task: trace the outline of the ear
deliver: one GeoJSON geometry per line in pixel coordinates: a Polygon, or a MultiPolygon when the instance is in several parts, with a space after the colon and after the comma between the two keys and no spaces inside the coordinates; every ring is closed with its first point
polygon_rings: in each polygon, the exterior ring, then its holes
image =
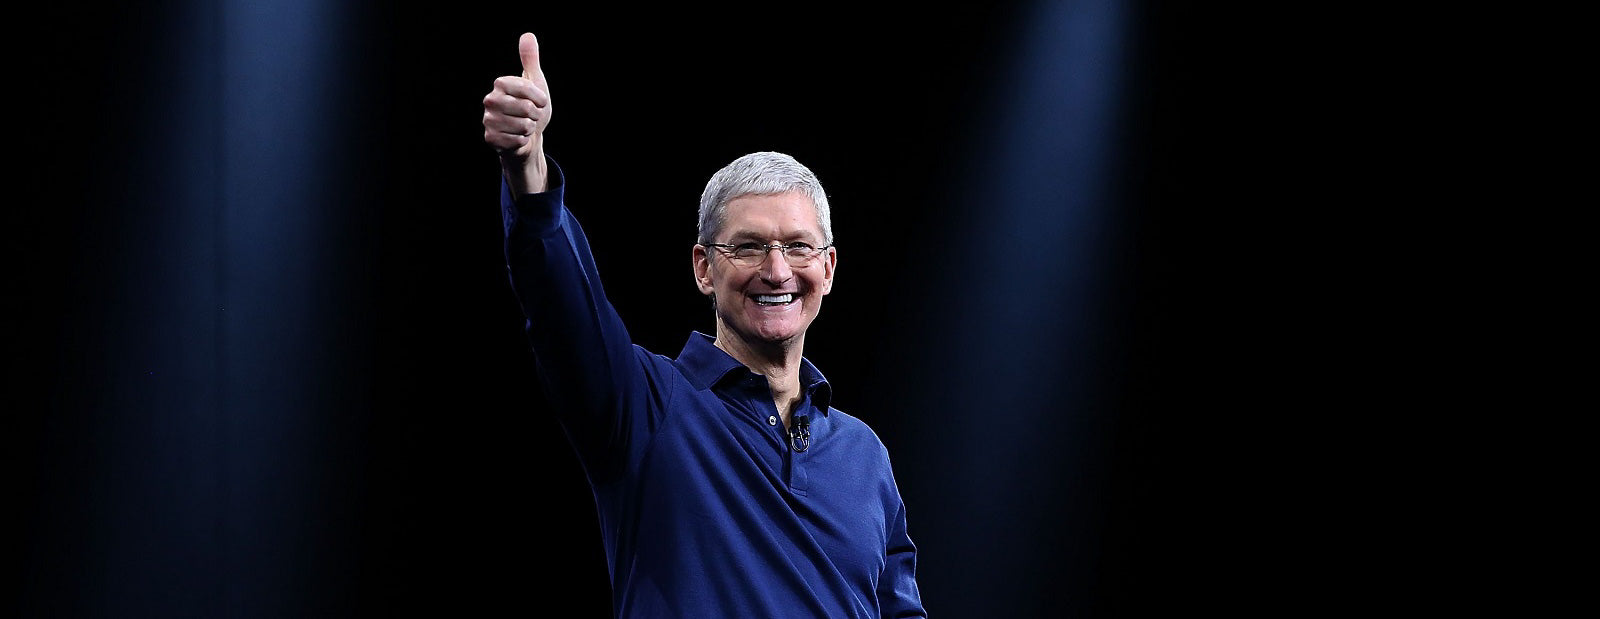
{"type": "Polygon", "coordinates": [[[705,247],[697,244],[692,247],[692,266],[697,287],[703,295],[713,295],[714,289],[710,272],[710,259],[705,247]]]}
{"type": "Polygon", "coordinates": [[[833,282],[837,259],[837,247],[829,247],[823,257],[823,262],[824,274],[822,286],[822,292],[825,296],[830,292],[833,282]]]}

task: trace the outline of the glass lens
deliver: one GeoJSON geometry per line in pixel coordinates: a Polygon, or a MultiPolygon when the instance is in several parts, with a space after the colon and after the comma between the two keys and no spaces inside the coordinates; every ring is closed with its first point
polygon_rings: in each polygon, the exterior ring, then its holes
{"type": "Polygon", "coordinates": [[[747,262],[760,262],[765,256],[768,250],[765,246],[752,243],[742,243],[735,247],[732,254],[734,258],[747,262]]]}
{"type": "Polygon", "coordinates": [[[756,266],[763,263],[772,249],[779,248],[782,255],[791,266],[802,267],[810,264],[822,251],[805,243],[798,243],[781,246],[770,246],[754,243],[741,243],[727,250],[732,261],[743,266],[756,266]]]}
{"type": "Polygon", "coordinates": [[[805,244],[797,244],[786,247],[783,253],[787,260],[791,266],[805,266],[814,258],[819,254],[817,249],[805,244]]]}

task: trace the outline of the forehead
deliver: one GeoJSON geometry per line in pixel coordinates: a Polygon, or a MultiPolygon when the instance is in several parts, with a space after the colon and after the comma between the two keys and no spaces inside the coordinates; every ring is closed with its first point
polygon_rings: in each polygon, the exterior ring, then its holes
{"type": "Polygon", "coordinates": [[[798,191],[790,191],[779,194],[748,194],[734,198],[726,205],[722,226],[724,234],[752,236],[763,238],[789,238],[806,236],[819,240],[822,236],[815,207],[808,195],[798,191]]]}

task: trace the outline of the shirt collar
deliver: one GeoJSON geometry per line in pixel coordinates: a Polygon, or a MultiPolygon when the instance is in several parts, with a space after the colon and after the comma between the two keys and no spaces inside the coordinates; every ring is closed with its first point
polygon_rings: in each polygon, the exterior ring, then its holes
{"type": "MultiPolygon", "coordinates": [[[[694,330],[690,335],[677,360],[694,386],[699,389],[709,389],[731,376],[739,377],[749,372],[748,368],[719,348],[715,346],[713,337],[694,330]]],[[[831,403],[831,386],[825,377],[809,360],[802,358],[800,373],[801,384],[819,410],[827,414],[831,403]]]]}

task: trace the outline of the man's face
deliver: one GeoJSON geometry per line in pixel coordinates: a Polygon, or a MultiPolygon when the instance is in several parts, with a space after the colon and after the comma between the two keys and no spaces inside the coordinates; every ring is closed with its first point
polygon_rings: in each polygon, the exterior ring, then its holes
{"type": "MultiPolygon", "coordinates": [[[[721,250],[698,246],[694,247],[694,268],[698,287],[703,294],[714,295],[718,325],[718,337],[732,336],[752,347],[765,347],[773,344],[802,343],[804,333],[819,312],[822,299],[831,289],[836,259],[836,252],[831,247],[819,256],[800,266],[791,265],[781,251],[769,251],[759,265],[741,266],[721,250]]],[[[740,196],[727,203],[723,225],[711,242],[732,244],[753,243],[765,245],[803,242],[819,248],[825,243],[812,201],[802,192],[792,191],[780,194],[740,196]]]]}

